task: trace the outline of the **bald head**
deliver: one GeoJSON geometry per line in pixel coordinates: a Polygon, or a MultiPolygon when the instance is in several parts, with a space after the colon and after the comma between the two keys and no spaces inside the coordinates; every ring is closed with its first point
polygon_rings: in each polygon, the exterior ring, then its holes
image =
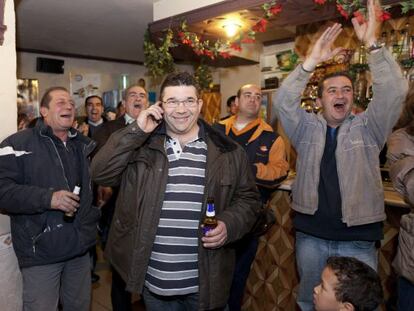
{"type": "Polygon", "coordinates": [[[243,117],[247,119],[251,119],[252,120],[257,118],[259,114],[261,104],[262,96],[261,88],[257,85],[253,84],[246,84],[239,89],[237,93],[236,103],[238,107],[238,115],[243,117]]]}

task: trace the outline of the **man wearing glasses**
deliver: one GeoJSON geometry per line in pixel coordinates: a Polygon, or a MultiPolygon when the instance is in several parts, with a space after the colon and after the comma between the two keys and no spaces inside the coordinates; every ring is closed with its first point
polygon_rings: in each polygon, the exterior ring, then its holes
{"type": "Polygon", "coordinates": [[[259,198],[245,153],[242,148],[213,129],[198,117],[204,102],[200,98],[194,77],[187,73],[173,73],[166,78],[161,87],[160,102],[142,111],[136,122],[115,133],[94,159],[92,165],[92,175],[97,182],[110,186],[120,185],[120,192],[106,251],[106,256],[125,281],[128,291],[142,293],[147,310],[223,310],[227,302],[234,268],[234,248],[226,246],[247,233],[255,222],[259,204],[259,198]],[[218,223],[216,228],[203,235],[199,225],[205,214],[207,198],[213,198],[218,223]]]}
{"type": "MultiPolygon", "coordinates": [[[[148,107],[148,98],[146,90],[141,85],[132,85],[125,90],[122,103],[125,109],[125,113],[115,120],[104,123],[96,131],[92,137],[97,143],[97,147],[92,156],[103,147],[113,133],[135,122],[141,111],[148,107]]],[[[102,247],[105,248],[112,219],[114,214],[115,204],[118,194],[118,187],[108,187],[98,186],[97,188],[95,201],[97,206],[102,206],[102,216],[99,225],[102,247]]],[[[111,296],[112,306],[114,311],[132,311],[131,294],[125,290],[125,283],[113,268],[111,288],[111,296]]]]}
{"type": "MultiPolygon", "coordinates": [[[[261,106],[262,96],[261,89],[257,85],[249,84],[243,86],[238,90],[236,100],[236,105],[238,109],[237,114],[219,122],[216,126],[216,128],[242,146],[247,153],[249,160],[251,169],[256,179],[256,183],[260,192],[262,203],[266,205],[272,192],[282,180],[286,177],[289,166],[286,160],[284,140],[259,116],[261,106]]],[[[250,267],[255,257],[258,244],[258,237],[249,235],[236,243],[236,267],[230,294],[229,303],[230,311],[240,310],[245,286],[250,271],[250,267]]]]}

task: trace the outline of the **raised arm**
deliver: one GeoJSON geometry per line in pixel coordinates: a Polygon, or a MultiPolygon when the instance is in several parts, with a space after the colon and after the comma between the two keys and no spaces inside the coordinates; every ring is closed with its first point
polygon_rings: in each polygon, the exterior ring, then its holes
{"type": "Polygon", "coordinates": [[[407,80],[403,76],[400,67],[388,50],[384,48],[377,49],[376,39],[376,31],[380,23],[375,13],[375,7],[374,0],[368,0],[368,20],[361,24],[354,18],[352,21],[355,31],[358,37],[364,44],[367,49],[371,50],[369,57],[369,63],[373,84],[373,97],[365,114],[366,119],[366,123],[371,134],[375,138],[380,149],[381,149],[385,142],[400,114],[401,110],[408,88],[407,80]]]}
{"type": "Polygon", "coordinates": [[[297,66],[297,67],[284,81],[282,85],[278,90],[273,103],[283,127],[287,135],[293,144],[296,145],[296,137],[298,127],[302,119],[306,116],[306,112],[300,108],[300,103],[301,95],[308,81],[310,76],[317,64],[327,60],[338,53],[343,48],[332,49],[332,45],[342,30],[341,25],[336,23],[325,30],[315,43],[311,51],[305,60],[303,64],[297,66]]]}

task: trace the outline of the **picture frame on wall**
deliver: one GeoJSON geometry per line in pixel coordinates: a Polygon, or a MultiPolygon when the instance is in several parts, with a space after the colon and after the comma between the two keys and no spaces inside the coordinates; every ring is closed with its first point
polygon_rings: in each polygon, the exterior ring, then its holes
{"type": "Polygon", "coordinates": [[[17,105],[18,119],[17,121],[18,125],[18,129],[22,129],[26,127],[32,120],[40,116],[39,107],[39,83],[37,79],[17,78],[17,105]]]}
{"type": "Polygon", "coordinates": [[[276,54],[275,56],[277,60],[278,68],[282,71],[289,71],[293,70],[297,63],[298,57],[293,50],[289,49],[289,50],[282,51],[276,54]]]}

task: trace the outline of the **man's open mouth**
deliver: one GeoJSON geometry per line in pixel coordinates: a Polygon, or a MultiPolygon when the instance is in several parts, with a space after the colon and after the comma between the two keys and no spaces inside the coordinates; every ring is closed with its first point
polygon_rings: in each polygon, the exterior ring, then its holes
{"type": "Polygon", "coordinates": [[[345,107],[345,103],[335,103],[334,105],[334,109],[337,110],[343,110],[345,107]]]}

